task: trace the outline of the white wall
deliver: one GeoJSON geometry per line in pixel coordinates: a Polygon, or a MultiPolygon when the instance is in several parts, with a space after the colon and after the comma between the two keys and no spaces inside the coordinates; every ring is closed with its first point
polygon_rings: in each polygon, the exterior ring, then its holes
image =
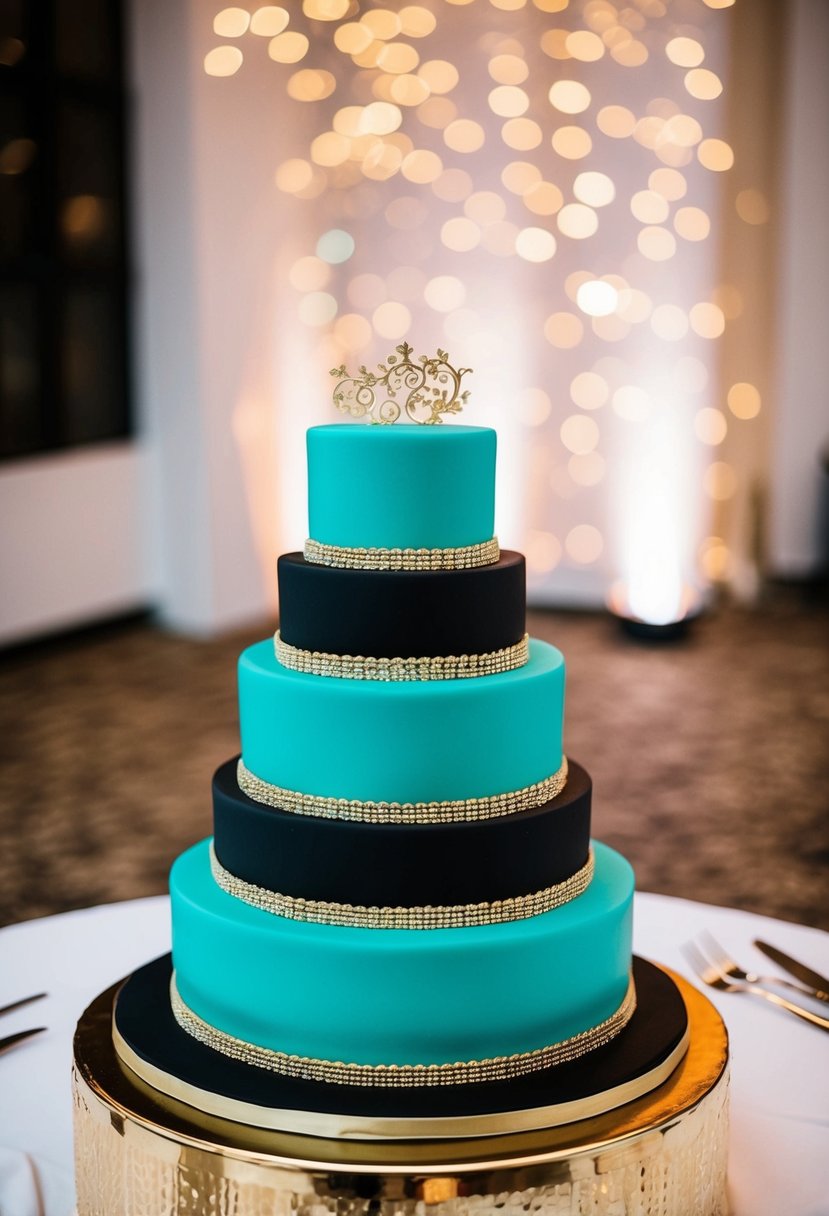
{"type": "Polygon", "coordinates": [[[145,605],[152,596],[145,550],[141,506],[147,462],[145,453],[134,443],[102,445],[10,464],[0,475],[0,643],[8,644],[145,605]]]}
{"type": "Polygon", "coordinates": [[[820,509],[826,510],[826,476],[819,461],[829,445],[829,336],[827,332],[827,284],[829,280],[829,243],[826,220],[826,200],[829,195],[829,153],[825,117],[829,110],[829,74],[826,70],[826,56],[829,49],[829,5],[823,0],[789,0],[790,23],[783,96],[785,110],[781,143],[779,276],[778,281],[777,407],[773,450],[770,561],[774,573],[795,578],[815,572],[821,554],[820,509]]]}

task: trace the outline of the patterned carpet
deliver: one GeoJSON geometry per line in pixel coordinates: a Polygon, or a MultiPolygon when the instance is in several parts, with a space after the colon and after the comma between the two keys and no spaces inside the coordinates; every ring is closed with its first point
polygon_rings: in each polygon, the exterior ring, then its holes
{"type": "MultiPolygon", "coordinates": [[[[829,858],[829,623],[825,605],[785,591],[756,611],[723,610],[700,621],[684,644],[649,645],[633,642],[602,615],[534,613],[529,631],[562,647],[568,659],[566,750],[594,775],[594,834],[626,853],[636,867],[639,888],[744,908],[829,928],[826,878],[829,858]]],[[[3,775],[0,815],[0,923],[164,891],[171,858],[211,828],[210,779],[214,767],[237,751],[234,661],[242,646],[267,632],[266,627],[211,642],[183,640],[136,622],[8,653],[0,669],[3,775]]]]}

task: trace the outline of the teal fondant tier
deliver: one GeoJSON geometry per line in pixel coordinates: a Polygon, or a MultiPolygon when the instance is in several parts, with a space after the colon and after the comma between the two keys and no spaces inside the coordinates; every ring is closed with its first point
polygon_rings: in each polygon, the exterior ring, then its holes
{"type": "Polygon", "coordinates": [[[376,802],[445,802],[505,793],[533,785],[554,773],[562,764],[562,724],[564,701],[564,659],[559,651],[545,642],[531,640],[529,663],[510,672],[473,679],[397,682],[329,678],[294,672],[278,664],[271,639],[244,650],[239,661],[239,703],[243,764],[261,780],[301,793],[376,802]]]}
{"type": "Polygon", "coordinates": [[[343,424],[310,428],[307,433],[309,505],[309,536],[320,543],[355,548],[457,548],[484,542],[493,538],[496,435],[492,429],[445,425],[436,426],[343,424]]]}
{"type": "Polygon", "coordinates": [[[482,1059],[534,1050],[569,1038],[606,1020],[624,1001],[631,961],[632,869],[624,858],[602,844],[595,844],[596,875],[586,891],[568,904],[540,916],[495,925],[431,930],[353,929],[289,920],[249,906],[221,890],[211,878],[207,840],[178,858],[171,874],[174,961],[179,991],[184,1003],[210,1025],[247,1042],[285,1053],[347,1063],[423,1064],[482,1059]]]}

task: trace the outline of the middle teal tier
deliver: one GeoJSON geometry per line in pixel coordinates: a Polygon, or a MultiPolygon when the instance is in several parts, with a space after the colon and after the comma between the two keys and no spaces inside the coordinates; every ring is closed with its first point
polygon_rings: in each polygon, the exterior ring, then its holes
{"type": "Polygon", "coordinates": [[[565,672],[563,655],[550,644],[532,639],[528,664],[510,672],[478,678],[399,683],[314,676],[291,671],[278,664],[271,639],[245,649],[239,659],[239,704],[243,762],[253,775],[273,785],[307,794],[371,802],[441,802],[478,798],[522,789],[545,779],[561,767],[565,672]]]}

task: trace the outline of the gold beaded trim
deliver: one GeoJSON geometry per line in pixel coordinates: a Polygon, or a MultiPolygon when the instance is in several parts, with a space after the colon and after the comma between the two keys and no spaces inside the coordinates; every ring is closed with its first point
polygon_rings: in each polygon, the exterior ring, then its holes
{"type": "Polygon", "coordinates": [[[410,929],[423,930],[466,927],[501,923],[533,917],[557,908],[582,894],[593,878],[594,862],[592,849],[585,865],[568,879],[534,893],[491,902],[444,906],[415,906],[411,907],[365,906],[313,900],[282,894],[254,884],[235,876],[222,866],[211,842],[210,851],[211,869],[216,882],[228,894],[258,909],[297,921],[369,929],[410,929]]]}
{"type": "Polygon", "coordinates": [[[498,538],[464,547],[439,549],[413,549],[355,548],[326,544],[309,538],[305,541],[304,558],[310,563],[348,569],[357,569],[377,571],[430,571],[470,569],[493,564],[500,559],[498,538]]]}
{"type": "Polygon", "coordinates": [[[555,798],[565,787],[568,771],[566,757],[556,772],[539,782],[516,791],[470,799],[442,802],[399,803],[351,800],[329,796],[308,794],[283,788],[265,781],[251,773],[240,757],[237,768],[237,779],[240,789],[254,801],[292,813],[326,818],[375,823],[441,823],[484,820],[535,808],[555,798]]]}
{"type": "Polygon", "coordinates": [[[274,641],[277,660],[285,668],[317,676],[390,682],[443,680],[479,677],[509,672],[525,665],[529,657],[529,635],[525,634],[521,641],[505,648],[487,653],[456,656],[397,657],[389,658],[344,655],[299,649],[284,641],[277,630],[274,641]]]}
{"type": "Polygon", "coordinates": [[[184,1003],[178,991],[174,973],[170,988],[172,1011],[180,1027],[201,1043],[235,1060],[297,1079],[364,1087],[395,1088],[428,1086],[432,1087],[507,1080],[572,1061],[606,1044],[620,1032],[630,1019],[636,1007],[635,987],[631,977],[625,998],[615,1013],[598,1025],[568,1039],[532,1051],[474,1061],[423,1065],[375,1065],[340,1062],[289,1054],[243,1041],[206,1023],[184,1003]]]}

